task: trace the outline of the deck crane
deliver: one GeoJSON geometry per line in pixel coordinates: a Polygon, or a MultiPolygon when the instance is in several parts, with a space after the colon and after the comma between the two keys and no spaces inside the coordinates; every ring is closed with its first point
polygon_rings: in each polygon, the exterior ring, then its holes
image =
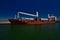
{"type": "MultiPolygon", "coordinates": [[[[17,18],[19,18],[19,14],[22,14],[32,16],[38,17],[38,12],[36,12],[36,15],[24,12],[18,12],[17,14],[17,18]]],[[[15,16],[15,18],[16,18],[16,17],[15,16]]]]}

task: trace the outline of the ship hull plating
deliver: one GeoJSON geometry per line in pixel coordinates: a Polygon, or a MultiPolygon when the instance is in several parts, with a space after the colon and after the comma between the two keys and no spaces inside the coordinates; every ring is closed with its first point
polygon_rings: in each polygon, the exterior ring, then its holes
{"type": "Polygon", "coordinates": [[[57,22],[53,20],[52,21],[44,20],[18,20],[14,19],[10,19],[8,20],[12,23],[10,24],[49,24],[57,22]]]}

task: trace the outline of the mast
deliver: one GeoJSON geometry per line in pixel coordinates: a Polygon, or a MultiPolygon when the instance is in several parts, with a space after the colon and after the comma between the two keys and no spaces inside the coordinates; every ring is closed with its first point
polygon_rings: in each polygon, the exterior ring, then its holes
{"type": "Polygon", "coordinates": [[[38,12],[36,12],[36,16],[38,19],[38,12]]]}
{"type": "Polygon", "coordinates": [[[36,12],[36,16],[35,20],[38,21],[39,20],[38,17],[38,12],[36,12]]]}
{"type": "Polygon", "coordinates": [[[17,19],[19,19],[19,13],[17,13],[17,19]]]}
{"type": "Polygon", "coordinates": [[[50,14],[48,14],[48,18],[50,18],[50,14]]]}
{"type": "Polygon", "coordinates": [[[15,15],[15,20],[16,18],[16,13],[15,15]]]}

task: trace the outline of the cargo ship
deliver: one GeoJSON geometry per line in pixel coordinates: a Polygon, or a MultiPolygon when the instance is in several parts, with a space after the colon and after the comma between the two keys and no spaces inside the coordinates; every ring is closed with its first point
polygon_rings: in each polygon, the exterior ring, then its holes
{"type": "Polygon", "coordinates": [[[28,13],[22,12],[17,12],[17,16],[16,14],[14,19],[9,19],[9,20],[11,24],[47,24],[56,23],[56,18],[57,20],[56,16],[54,16],[50,14],[48,14],[47,20],[46,18],[44,19],[45,18],[40,18],[39,20],[38,16],[39,18],[38,12],[36,12],[36,15],[28,13]],[[31,16],[35,16],[35,18],[25,18],[19,19],[19,14],[22,14],[31,16]]]}

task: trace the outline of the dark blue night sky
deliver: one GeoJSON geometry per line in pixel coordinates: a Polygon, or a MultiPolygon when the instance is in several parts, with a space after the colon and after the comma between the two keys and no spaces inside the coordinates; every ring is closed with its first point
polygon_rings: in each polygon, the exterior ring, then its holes
{"type": "Polygon", "coordinates": [[[0,0],[0,19],[7,18],[5,19],[12,18],[13,18],[15,14],[19,11],[27,12],[32,13],[34,14],[37,10],[38,11],[40,16],[38,17],[47,17],[47,15],[48,13],[53,14],[59,18],[60,18],[60,0],[0,0]]]}

